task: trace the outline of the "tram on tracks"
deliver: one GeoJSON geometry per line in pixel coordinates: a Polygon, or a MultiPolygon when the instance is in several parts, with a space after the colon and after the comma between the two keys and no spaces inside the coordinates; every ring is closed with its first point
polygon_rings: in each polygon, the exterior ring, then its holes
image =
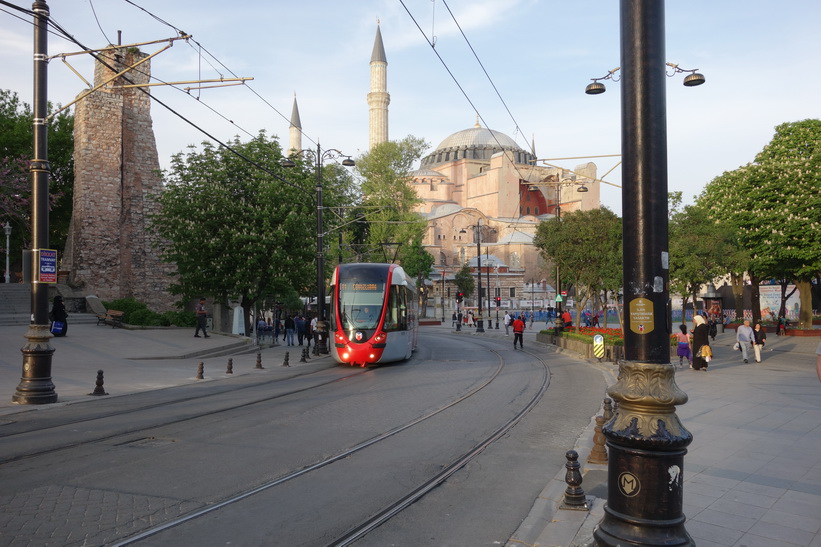
{"type": "Polygon", "coordinates": [[[363,366],[409,359],[416,347],[418,334],[417,299],[415,284],[400,265],[377,263],[338,264],[333,274],[330,293],[332,299],[329,320],[333,338],[332,354],[337,363],[363,366]]]}

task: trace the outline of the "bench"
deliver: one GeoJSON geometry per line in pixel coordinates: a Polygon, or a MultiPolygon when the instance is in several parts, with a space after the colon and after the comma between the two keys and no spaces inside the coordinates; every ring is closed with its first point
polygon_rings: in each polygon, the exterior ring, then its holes
{"type": "Polygon", "coordinates": [[[122,326],[122,321],[124,314],[124,312],[116,310],[108,310],[104,313],[99,313],[96,315],[97,319],[97,325],[104,324],[110,324],[112,328],[122,326]]]}

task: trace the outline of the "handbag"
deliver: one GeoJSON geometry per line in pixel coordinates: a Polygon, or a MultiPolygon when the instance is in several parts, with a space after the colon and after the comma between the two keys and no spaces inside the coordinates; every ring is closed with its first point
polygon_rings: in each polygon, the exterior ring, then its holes
{"type": "Polygon", "coordinates": [[[713,354],[712,353],[711,347],[709,345],[705,344],[705,345],[701,346],[699,353],[699,357],[704,358],[704,359],[711,358],[713,354]]]}
{"type": "Polygon", "coordinates": [[[739,342],[738,341],[734,344],[733,349],[733,350],[737,351],[741,351],[741,347],[739,342]]]}
{"type": "Polygon", "coordinates": [[[62,335],[65,329],[65,323],[60,321],[54,321],[51,326],[50,331],[53,334],[58,335],[62,335]]]}

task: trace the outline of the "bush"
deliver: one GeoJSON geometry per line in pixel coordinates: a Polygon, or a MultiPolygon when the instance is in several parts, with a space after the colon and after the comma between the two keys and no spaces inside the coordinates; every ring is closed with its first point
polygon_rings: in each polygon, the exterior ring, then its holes
{"type": "Polygon", "coordinates": [[[163,315],[148,309],[140,309],[131,313],[126,322],[131,325],[148,326],[168,326],[169,324],[163,315]]]}
{"type": "Polygon", "coordinates": [[[167,323],[167,324],[179,327],[196,327],[196,315],[194,312],[178,311],[167,311],[162,314],[167,323]]]}
{"type": "Polygon", "coordinates": [[[121,311],[124,312],[123,322],[129,324],[137,324],[132,322],[132,315],[136,312],[148,309],[147,305],[132,298],[122,298],[110,302],[108,301],[103,301],[103,305],[108,309],[121,311]]]}

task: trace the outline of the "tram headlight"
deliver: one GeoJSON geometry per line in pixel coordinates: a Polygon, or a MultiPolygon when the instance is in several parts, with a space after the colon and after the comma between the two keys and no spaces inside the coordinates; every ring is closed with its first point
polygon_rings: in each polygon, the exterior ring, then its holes
{"type": "Polygon", "coordinates": [[[387,334],[383,332],[378,332],[373,338],[373,343],[377,343],[377,344],[386,342],[387,334]]]}
{"type": "Polygon", "coordinates": [[[350,355],[346,352],[341,355],[342,360],[347,362],[348,361],[350,356],[348,356],[350,355]]]}

